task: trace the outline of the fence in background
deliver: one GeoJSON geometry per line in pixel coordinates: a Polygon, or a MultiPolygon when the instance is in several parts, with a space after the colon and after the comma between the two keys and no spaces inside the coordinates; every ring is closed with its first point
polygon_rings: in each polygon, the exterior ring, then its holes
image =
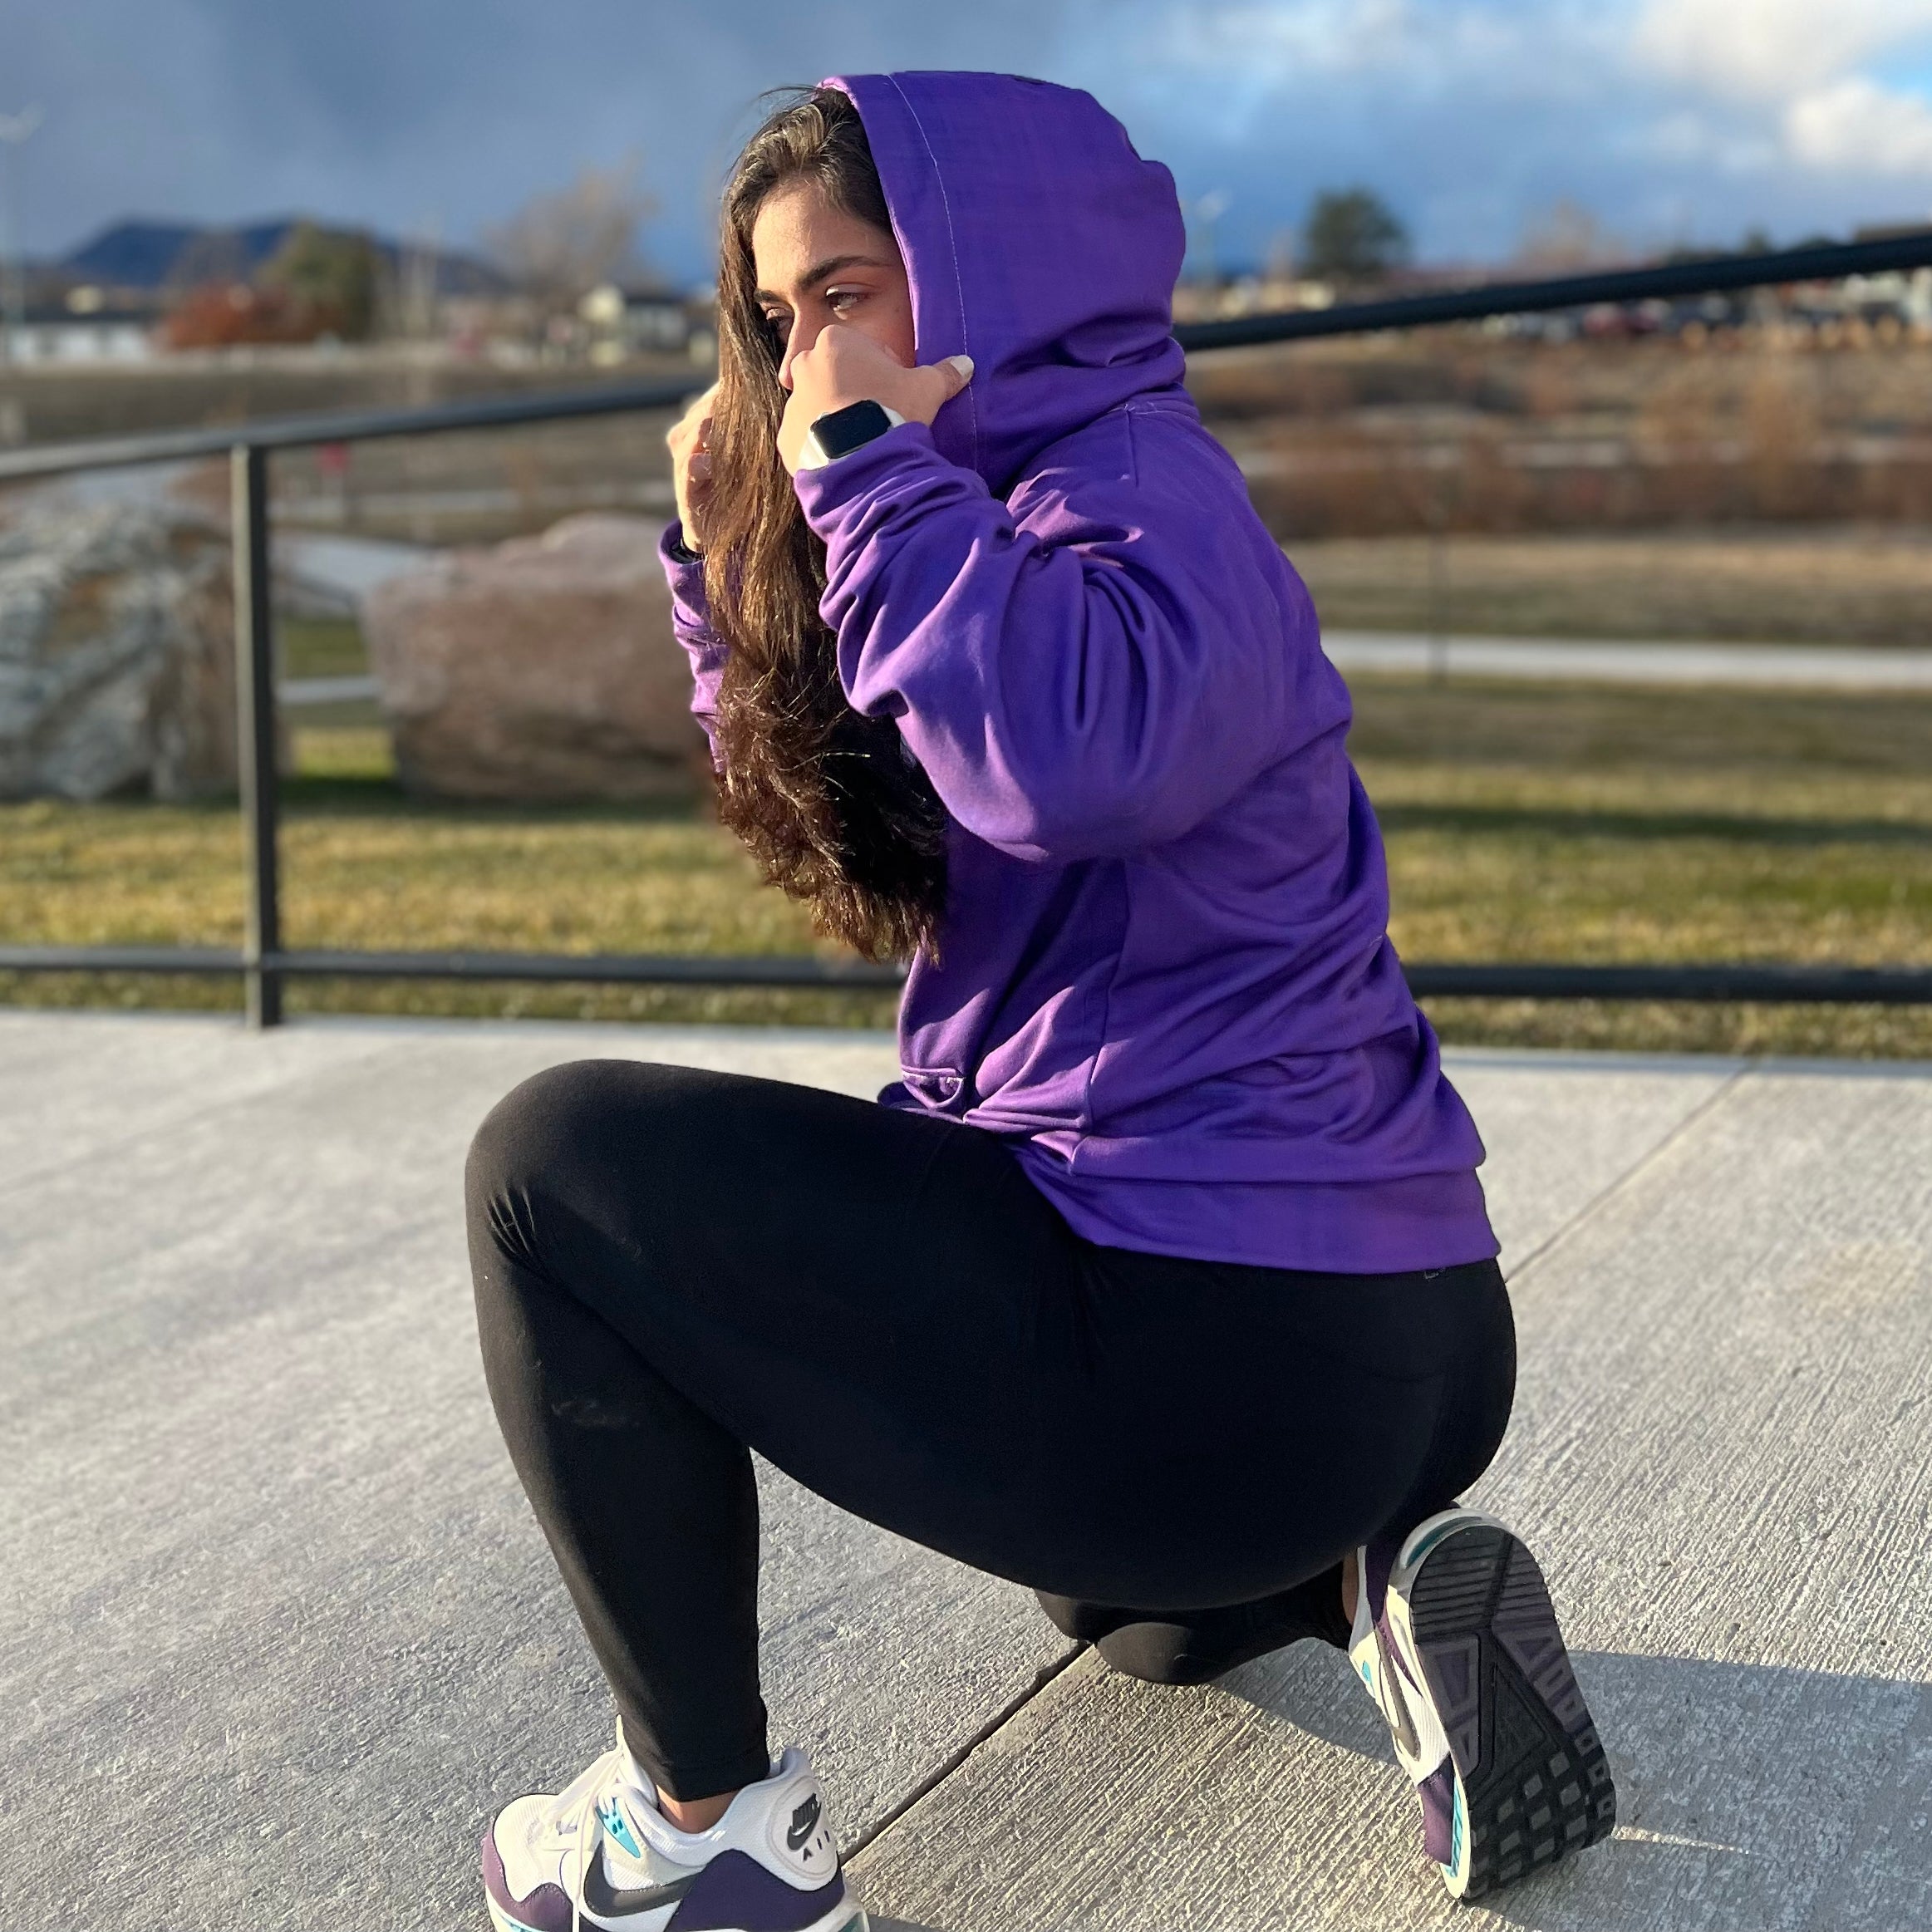
{"type": "MultiPolygon", "coordinates": [[[[280,1024],[284,981],[297,976],[669,984],[800,988],[896,986],[904,976],[897,969],[811,958],[349,951],[288,948],[281,942],[274,640],[270,548],[269,465],[273,452],[418,435],[507,427],[679,406],[693,389],[691,379],[407,410],[336,412],[230,428],[163,432],[0,453],[0,483],[228,455],[231,463],[240,796],[248,867],[247,922],[241,950],[134,946],[0,947],[0,971],[241,976],[251,1025],[280,1024]]],[[[1174,331],[1186,349],[1198,351],[1821,282],[1932,267],[1932,232],[1904,237],[1521,283],[1495,283],[1381,301],[1187,324],[1174,331]]],[[[1500,962],[1408,965],[1404,970],[1415,994],[1523,998],[1932,1003],[1932,971],[1747,964],[1591,965],[1500,962]]]]}

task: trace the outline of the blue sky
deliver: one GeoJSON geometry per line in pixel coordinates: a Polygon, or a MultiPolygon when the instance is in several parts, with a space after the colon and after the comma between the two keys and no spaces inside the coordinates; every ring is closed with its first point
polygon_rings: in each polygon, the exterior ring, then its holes
{"type": "Polygon", "coordinates": [[[1224,193],[1223,255],[1258,257],[1321,186],[1365,182],[1391,200],[1433,258],[1506,258],[1535,219],[1562,198],[1581,204],[1633,246],[1733,239],[1753,225],[1783,239],[1866,222],[1932,219],[1932,0],[0,0],[0,113],[38,101],[48,119],[23,156],[21,202],[30,248],[57,252],[124,214],[226,222],[297,211],[467,243],[531,194],[635,152],[662,211],[643,238],[650,253],[681,277],[702,273],[715,184],[760,89],[833,71],[924,65],[1025,71],[1089,87],[1127,121],[1141,150],[1170,162],[1187,198],[1224,193]]]}

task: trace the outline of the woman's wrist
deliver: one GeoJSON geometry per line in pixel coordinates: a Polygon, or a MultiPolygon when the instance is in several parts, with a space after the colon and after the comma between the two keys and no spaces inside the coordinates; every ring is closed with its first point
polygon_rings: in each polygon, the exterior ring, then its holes
{"type": "Polygon", "coordinates": [[[898,411],[873,399],[863,399],[815,419],[799,452],[796,466],[798,471],[828,466],[907,420],[898,411]]]}

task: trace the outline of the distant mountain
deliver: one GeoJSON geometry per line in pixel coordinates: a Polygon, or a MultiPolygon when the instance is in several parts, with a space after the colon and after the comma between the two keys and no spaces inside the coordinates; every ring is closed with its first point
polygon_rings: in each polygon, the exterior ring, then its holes
{"type": "Polygon", "coordinates": [[[199,225],[135,219],[116,223],[70,253],[58,266],[82,279],[122,288],[157,288],[165,284],[190,252],[219,252],[232,258],[241,275],[250,274],[273,253],[294,224],[292,219],[267,221],[232,229],[216,229],[199,225]]]}
{"type": "MultiPolygon", "coordinates": [[[[134,219],[113,224],[52,267],[76,280],[128,289],[159,290],[172,281],[248,280],[277,250],[301,218],[292,217],[229,228],[134,219]]],[[[441,294],[500,293],[509,287],[507,278],[490,263],[464,253],[439,251],[436,265],[436,291],[441,294]]],[[[405,245],[378,234],[370,238],[392,268],[399,268],[407,252],[405,245]]]]}

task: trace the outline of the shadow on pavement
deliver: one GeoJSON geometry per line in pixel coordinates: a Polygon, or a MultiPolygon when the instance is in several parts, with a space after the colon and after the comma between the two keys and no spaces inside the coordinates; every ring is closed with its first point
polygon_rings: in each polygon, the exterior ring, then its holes
{"type": "MultiPolygon", "coordinates": [[[[1498,1920],[1541,1928],[1708,1925],[1873,1927],[1932,1924],[1932,1860],[1925,1839],[1926,1793],[1932,1786],[1932,1684],[1797,1667],[1581,1651],[1573,1660],[1610,1757],[1619,1788],[1619,1824],[1606,1852],[1531,1880],[1483,1904],[1498,1920]]],[[[1337,1653],[1306,1643],[1233,1672],[1220,1687],[1295,1729],[1395,1769],[1386,1731],[1337,1653]]]]}

